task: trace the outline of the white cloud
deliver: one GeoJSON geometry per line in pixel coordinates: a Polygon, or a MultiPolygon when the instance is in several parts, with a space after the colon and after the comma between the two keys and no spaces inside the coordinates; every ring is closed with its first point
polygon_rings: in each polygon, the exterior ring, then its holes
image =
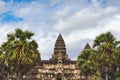
{"type": "Polygon", "coordinates": [[[0,1],[0,14],[6,11],[7,9],[7,5],[2,1],[0,1]]]}
{"type": "Polygon", "coordinates": [[[1,44],[6,41],[7,37],[7,34],[12,32],[14,29],[14,27],[7,25],[1,25],[0,28],[0,44],[1,44]]]}
{"type": "Polygon", "coordinates": [[[99,23],[96,27],[88,28],[80,30],[79,29],[71,32],[68,36],[67,34],[66,41],[67,39],[67,43],[70,43],[68,44],[72,43],[82,40],[89,38],[89,39],[93,39],[98,35],[105,32],[109,31],[113,31],[114,33],[114,31],[119,33],[120,31],[120,13],[118,16],[116,13],[116,15],[108,19],[108,18],[101,22],[99,22],[99,23]]]}
{"type": "Polygon", "coordinates": [[[26,4],[22,3],[15,6],[18,6],[15,8],[15,13],[16,16],[27,18],[35,16],[35,15],[40,13],[42,10],[41,11],[42,7],[41,9],[42,6],[43,5],[37,2],[33,2],[29,4],[26,4]],[[18,9],[16,9],[16,8],[20,8],[18,9]],[[24,6],[21,6],[22,5],[24,6]]]}
{"type": "Polygon", "coordinates": [[[106,9],[100,8],[100,10],[95,10],[97,9],[93,10],[95,9],[90,7],[91,8],[85,8],[81,10],[76,12],[74,15],[70,16],[68,17],[70,18],[64,19],[59,19],[58,21],[54,26],[55,30],[63,32],[65,31],[69,31],[78,29],[82,29],[86,28],[93,27],[97,26],[100,21],[110,17],[114,15],[116,13],[117,9],[115,7],[110,7],[112,6],[105,8],[106,9]]]}
{"type": "Polygon", "coordinates": [[[68,13],[69,15],[70,8],[69,7],[65,7],[63,10],[57,11],[55,17],[60,18],[66,17],[67,15],[68,13]]]}
{"type": "Polygon", "coordinates": [[[113,13],[114,14],[117,10],[117,8],[110,6],[106,8],[105,9],[103,12],[104,14],[112,14],[113,13]],[[106,12],[104,12],[104,11],[105,11],[106,12]]]}
{"type": "Polygon", "coordinates": [[[47,59],[51,58],[53,53],[55,41],[56,41],[55,36],[57,39],[57,35],[53,32],[52,33],[48,33],[48,35],[47,33],[43,33],[41,30],[39,33],[38,31],[34,38],[37,42],[39,45],[39,50],[41,54],[41,58],[43,59],[47,59]],[[47,37],[46,35],[46,34],[47,34],[47,37]]]}

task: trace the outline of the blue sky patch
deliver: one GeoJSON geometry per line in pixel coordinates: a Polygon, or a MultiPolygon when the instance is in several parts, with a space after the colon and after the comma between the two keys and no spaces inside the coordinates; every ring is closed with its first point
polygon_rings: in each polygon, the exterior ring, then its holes
{"type": "Polygon", "coordinates": [[[23,21],[23,18],[17,17],[10,12],[7,12],[2,14],[1,13],[0,18],[1,18],[3,23],[14,22],[18,22],[23,21]]]}
{"type": "Polygon", "coordinates": [[[107,3],[107,0],[97,0],[99,1],[103,4],[107,3]]]}
{"type": "MultiPolygon", "coordinates": [[[[99,2],[103,4],[104,4],[108,1],[106,0],[96,0],[99,2]]],[[[89,0],[87,1],[91,3],[92,1],[93,0],[89,0]]]]}
{"type": "Polygon", "coordinates": [[[36,0],[39,2],[43,4],[47,4],[50,3],[51,0],[36,0]]]}
{"type": "MultiPolygon", "coordinates": [[[[29,3],[34,1],[38,1],[36,0],[14,0],[12,1],[16,3],[17,1],[17,3],[21,2],[25,2],[29,3]]],[[[2,0],[5,2],[11,2],[11,0],[2,0]]]]}

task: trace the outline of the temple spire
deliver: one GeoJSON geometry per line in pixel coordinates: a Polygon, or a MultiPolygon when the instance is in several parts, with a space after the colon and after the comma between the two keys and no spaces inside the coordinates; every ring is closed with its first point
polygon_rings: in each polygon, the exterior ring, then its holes
{"type": "Polygon", "coordinates": [[[52,58],[57,59],[59,55],[59,52],[62,57],[62,59],[68,58],[68,55],[66,53],[66,46],[63,38],[61,34],[59,34],[56,41],[54,49],[54,53],[52,57],[52,58]]]}
{"type": "Polygon", "coordinates": [[[56,41],[54,50],[54,54],[58,54],[59,52],[60,50],[62,54],[66,54],[66,50],[65,43],[61,34],[60,33],[56,41]]]}
{"type": "Polygon", "coordinates": [[[91,49],[90,45],[88,44],[90,43],[87,43],[84,48],[85,49],[91,49]]]}
{"type": "Polygon", "coordinates": [[[57,41],[64,41],[62,35],[60,33],[57,39],[57,41]]]}

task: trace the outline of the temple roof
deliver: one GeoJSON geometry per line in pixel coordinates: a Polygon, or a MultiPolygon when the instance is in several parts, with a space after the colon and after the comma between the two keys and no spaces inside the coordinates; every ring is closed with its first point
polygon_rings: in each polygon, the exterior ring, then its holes
{"type": "Polygon", "coordinates": [[[52,59],[61,59],[59,58],[64,59],[68,59],[68,55],[66,53],[66,46],[63,38],[61,34],[59,34],[56,40],[55,46],[54,49],[54,53],[52,57],[52,59]]]}
{"type": "Polygon", "coordinates": [[[88,44],[90,43],[87,43],[84,48],[85,49],[91,49],[90,45],[88,44]]]}
{"type": "Polygon", "coordinates": [[[66,54],[66,49],[64,40],[61,34],[60,33],[56,41],[54,50],[54,54],[58,54],[60,52],[66,54]]]}
{"type": "Polygon", "coordinates": [[[57,41],[64,41],[62,35],[60,33],[57,39],[57,41]]]}

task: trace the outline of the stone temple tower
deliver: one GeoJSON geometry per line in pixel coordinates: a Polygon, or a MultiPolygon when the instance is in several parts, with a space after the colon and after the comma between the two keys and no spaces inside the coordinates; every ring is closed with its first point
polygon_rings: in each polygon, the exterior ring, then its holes
{"type": "Polygon", "coordinates": [[[88,44],[90,43],[87,43],[84,48],[85,49],[91,49],[90,45],[88,44]]]}
{"type": "Polygon", "coordinates": [[[52,59],[55,60],[60,61],[61,59],[62,62],[66,60],[68,60],[68,55],[66,53],[66,46],[61,34],[60,33],[56,41],[54,49],[54,54],[52,55],[52,59]]]}

